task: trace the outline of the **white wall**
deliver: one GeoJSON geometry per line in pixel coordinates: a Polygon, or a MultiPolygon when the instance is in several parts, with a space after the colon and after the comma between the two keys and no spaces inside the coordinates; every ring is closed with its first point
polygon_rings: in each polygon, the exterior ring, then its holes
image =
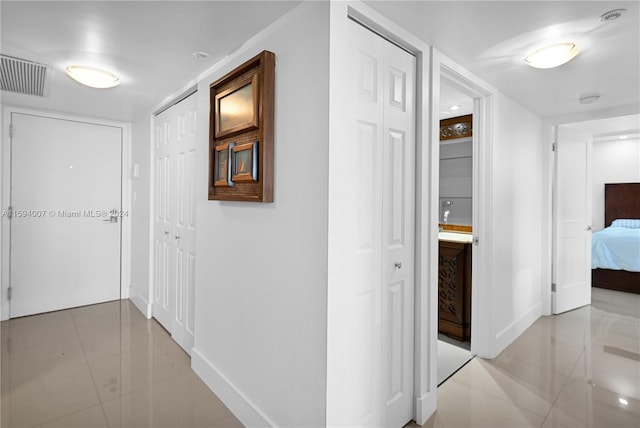
{"type": "Polygon", "coordinates": [[[595,232],[604,228],[604,183],[619,183],[640,182],[640,139],[629,139],[627,140],[620,140],[596,142],[593,143],[593,166],[592,173],[593,199],[592,223],[595,232]]]}
{"type": "Polygon", "coordinates": [[[543,127],[541,118],[500,93],[496,98],[496,115],[494,125],[492,184],[492,251],[491,257],[493,308],[493,330],[495,334],[495,350],[499,352],[516,338],[542,314],[542,288],[550,285],[542,283],[542,268],[543,222],[547,220],[543,209],[545,193],[543,185],[543,127]]]}
{"type": "Polygon", "coordinates": [[[135,120],[132,125],[132,138],[134,142],[132,153],[132,164],[139,164],[139,177],[132,180],[131,222],[131,284],[129,297],[145,315],[150,316],[149,285],[149,266],[150,188],[150,154],[151,145],[150,124],[151,120],[150,116],[146,115],[135,120]]]}
{"type": "Polygon", "coordinates": [[[197,208],[195,344],[192,354],[192,367],[240,419],[245,425],[306,426],[321,426],[325,424],[327,289],[327,258],[329,30],[328,4],[324,2],[306,2],[256,36],[204,75],[198,86],[198,151],[201,155],[197,167],[197,208]],[[274,203],[207,201],[209,92],[209,84],[264,49],[276,53],[275,112],[275,150],[274,203]]]}

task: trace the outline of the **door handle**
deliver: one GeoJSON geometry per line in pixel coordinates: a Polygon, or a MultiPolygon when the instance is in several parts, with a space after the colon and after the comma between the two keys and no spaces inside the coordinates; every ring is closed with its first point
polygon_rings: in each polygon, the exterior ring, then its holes
{"type": "Polygon", "coordinates": [[[396,262],[395,261],[394,268],[399,269],[403,268],[402,267],[402,263],[400,262],[396,262]]]}
{"type": "Polygon", "coordinates": [[[588,225],[585,230],[588,231],[592,231],[592,226],[590,225],[588,225]]]}
{"type": "Polygon", "coordinates": [[[175,240],[180,240],[180,236],[176,235],[175,236],[175,240]]]}

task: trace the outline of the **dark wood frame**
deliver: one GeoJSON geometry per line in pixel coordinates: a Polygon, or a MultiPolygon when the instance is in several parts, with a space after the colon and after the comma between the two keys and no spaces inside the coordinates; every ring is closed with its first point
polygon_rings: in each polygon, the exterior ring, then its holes
{"type": "MultiPolygon", "coordinates": [[[[274,114],[275,72],[275,53],[263,51],[210,85],[209,171],[208,200],[263,202],[273,202],[274,114]],[[257,156],[253,156],[257,163],[255,176],[242,175],[231,180],[233,184],[215,181],[215,168],[219,146],[232,143],[236,147],[248,147],[256,142],[257,156]],[[254,110],[252,120],[229,129],[219,130],[219,100],[250,83],[252,84],[252,90],[254,110]]],[[[229,155],[229,162],[234,161],[229,155]]],[[[233,148],[229,154],[233,154],[233,148]]]]}
{"type": "Polygon", "coordinates": [[[231,176],[230,170],[231,166],[231,151],[234,146],[234,143],[227,143],[216,146],[214,149],[216,153],[214,157],[213,175],[214,185],[217,186],[234,186],[234,182],[230,180],[231,176]],[[227,156],[225,166],[225,180],[217,180],[219,174],[215,174],[219,170],[218,166],[219,156],[218,158],[220,152],[226,152],[227,156]]]}
{"type": "Polygon", "coordinates": [[[234,182],[256,182],[257,180],[259,159],[259,142],[253,142],[240,145],[235,145],[231,150],[232,157],[231,158],[231,180],[234,182]],[[244,151],[251,151],[251,172],[247,173],[237,173],[237,154],[244,151]]]}
{"type": "Polygon", "coordinates": [[[227,89],[215,95],[214,103],[215,103],[214,113],[215,127],[216,131],[215,138],[218,139],[244,131],[248,130],[257,129],[259,125],[258,121],[259,117],[259,102],[260,96],[259,89],[258,72],[251,77],[251,76],[236,81],[227,89]],[[249,121],[226,130],[220,130],[220,100],[230,95],[250,84],[252,85],[252,103],[253,105],[251,118],[249,121]]]}
{"type": "MultiPolygon", "coordinates": [[[[605,227],[609,227],[614,219],[640,219],[640,183],[617,183],[615,184],[605,184],[605,227]]],[[[592,286],[595,287],[640,294],[640,272],[632,272],[619,270],[599,269],[592,269],[592,286]]]]}
{"type": "Polygon", "coordinates": [[[452,139],[466,138],[472,136],[472,114],[445,119],[440,120],[440,141],[444,141],[452,139]]]}

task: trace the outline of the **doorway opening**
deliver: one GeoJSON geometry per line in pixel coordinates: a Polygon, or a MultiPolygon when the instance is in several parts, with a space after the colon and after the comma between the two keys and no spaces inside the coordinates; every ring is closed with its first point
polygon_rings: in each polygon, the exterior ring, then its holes
{"type": "Polygon", "coordinates": [[[635,201],[640,183],[640,114],[629,115],[559,124],[555,127],[553,189],[554,194],[553,215],[553,287],[551,291],[552,313],[559,313],[591,303],[591,295],[598,288],[607,288],[625,293],[638,291],[638,266],[626,264],[625,260],[638,260],[630,256],[633,249],[617,252],[617,247],[627,238],[626,227],[611,229],[616,219],[638,219],[640,215],[637,205],[625,201],[635,201]],[[565,204],[568,197],[562,197],[563,192],[575,197],[581,195],[580,203],[572,202],[569,230],[573,235],[571,241],[576,247],[567,251],[567,245],[561,245],[566,241],[567,229],[563,220],[567,217],[565,204]],[[570,151],[576,146],[582,148],[577,155],[570,151]],[[582,207],[581,216],[575,215],[577,207],[582,207]],[[562,258],[572,260],[571,264],[564,263],[562,258]],[[574,271],[566,272],[572,266],[574,271]],[[617,236],[618,231],[623,237],[617,236]]]}
{"type": "Polygon", "coordinates": [[[434,271],[431,277],[431,292],[435,299],[430,309],[439,315],[439,307],[447,302],[441,299],[439,283],[442,260],[450,273],[453,256],[449,248],[448,258],[440,259],[441,238],[457,237],[459,241],[455,255],[456,277],[459,269],[463,281],[466,268],[468,286],[466,301],[461,300],[463,293],[458,296],[458,304],[462,309],[459,319],[462,326],[462,336],[458,335],[458,342],[453,345],[445,341],[443,335],[438,337],[440,322],[431,328],[435,336],[432,343],[438,352],[432,357],[436,358],[437,386],[476,355],[491,358],[495,357],[495,337],[491,328],[491,315],[489,309],[492,305],[490,255],[492,237],[490,196],[492,184],[491,163],[493,124],[493,95],[496,90],[434,49],[433,55],[432,148],[432,178],[437,185],[433,189],[439,192],[432,199],[432,226],[437,232],[432,238],[439,238],[430,245],[435,254],[431,261],[434,265],[434,271]],[[453,120],[456,131],[451,129],[445,130],[445,134],[452,136],[450,146],[440,144],[440,120],[445,117],[441,112],[453,112],[450,116],[460,116],[460,110],[472,116],[464,120],[453,120]],[[455,351],[460,350],[460,361],[447,369],[444,365],[445,355],[440,351],[444,348],[451,348],[455,351]],[[462,192],[439,195],[440,189],[448,193],[447,187],[457,182],[463,182],[466,189],[462,192]],[[462,132],[466,127],[471,129],[470,135],[450,135],[456,132],[462,132]],[[452,226],[452,222],[463,223],[457,232],[452,226]],[[440,187],[440,169],[445,177],[440,187]],[[454,172],[461,169],[464,164],[466,173],[454,172]],[[447,159],[441,160],[441,150],[447,159]],[[454,160],[457,156],[464,159],[454,160]]]}
{"type": "Polygon", "coordinates": [[[438,347],[437,384],[441,384],[473,357],[471,350],[471,312],[473,225],[473,116],[474,99],[469,95],[458,89],[445,78],[440,83],[439,173],[438,254],[438,347]]]}

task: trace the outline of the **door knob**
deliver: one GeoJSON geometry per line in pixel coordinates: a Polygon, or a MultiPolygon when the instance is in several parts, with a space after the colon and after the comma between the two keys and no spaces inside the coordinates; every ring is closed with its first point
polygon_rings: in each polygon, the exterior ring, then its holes
{"type": "Polygon", "coordinates": [[[394,267],[397,269],[401,269],[402,267],[402,263],[400,262],[395,262],[394,267]]]}
{"type": "Polygon", "coordinates": [[[179,240],[180,238],[180,236],[176,235],[175,236],[175,240],[179,240]]]}

